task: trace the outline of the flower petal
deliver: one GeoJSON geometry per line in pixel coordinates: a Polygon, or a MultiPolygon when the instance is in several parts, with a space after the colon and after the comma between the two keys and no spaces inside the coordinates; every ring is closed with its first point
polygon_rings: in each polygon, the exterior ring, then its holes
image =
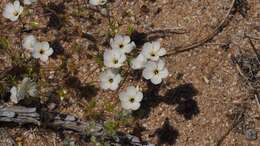
{"type": "Polygon", "coordinates": [[[145,68],[142,73],[143,77],[148,80],[152,78],[154,75],[153,71],[150,69],[145,68]]]}
{"type": "Polygon", "coordinates": [[[4,9],[3,14],[4,17],[9,19],[14,16],[13,14],[15,11],[15,9],[12,3],[7,3],[4,9]]]}
{"type": "Polygon", "coordinates": [[[122,79],[122,78],[120,74],[117,74],[114,79],[114,82],[118,84],[119,84],[122,79]]]}
{"type": "Polygon", "coordinates": [[[129,36],[123,36],[123,44],[127,45],[128,44],[129,44],[131,40],[129,36]]]}
{"type": "Polygon", "coordinates": [[[131,107],[132,110],[136,110],[140,108],[140,103],[138,102],[134,102],[136,103],[132,103],[130,107],[131,107]]]}
{"type": "Polygon", "coordinates": [[[166,53],[166,52],[165,48],[161,48],[158,52],[159,57],[160,56],[164,56],[166,53]]]}
{"type": "Polygon", "coordinates": [[[109,83],[104,81],[100,83],[100,87],[105,90],[109,89],[110,85],[111,84],[107,84],[109,83]]]}
{"type": "Polygon", "coordinates": [[[35,45],[37,41],[35,37],[36,36],[30,35],[25,37],[24,36],[23,42],[22,46],[23,44],[23,48],[27,49],[28,51],[32,52],[34,48],[34,44],[35,45]]]}
{"type": "Polygon", "coordinates": [[[127,89],[127,95],[131,97],[135,97],[136,95],[137,89],[133,86],[129,86],[127,89]]]}
{"type": "Polygon", "coordinates": [[[13,4],[16,11],[17,12],[19,13],[20,11],[20,2],[17,0],[16,1],[15,0],[13,4]]]}
{"type": "Polygon", "coordinates": [[[49,48],[45,53],[45,55],[49,56],[53,54],[53,52],[54,52],[52,48],[49,48]]]}
{"type": "Polygon", "coordinates": [[[160,84],[162,82],[162,78],[157,75],[155,77],[154,75],[151,79],[151,82],[156,85],[160,84]]]}
{"type": "Polygon", "coordinates": [[[162,78],[166,78],[169,74],[168,70],[166,69],[168,68],[163,68],[165,69],[161,70],[159,76],[162,78]]]}
{"type": "Polygon", "coordinates": [[[17,88],[15,86],[11,88],[10,92],[11,94],[10,98],[12,102],[17,103],[18,103],[17,94],[17,88]]]}
{"type": "Polygon", "coordinates": [[[41,47],[46,50],[50,49],[48,48],[50,47],[48,42],[41,42],[41,47]]]}
{"type": "Polygon", "coordinates": [[[160,71],[161,70],[165,67],[165,63],[163,59],[162,61],[161,59],[157,61],[157,67],[160,71]]]}
{"type": "Polygon", "coordinates": [[[118,88],[119,84],[120,83],[113,82],[110,86],[111,91],[112,90],[116,90],[118,88]]]}
{"type": "Polygon", "coordinates": [[[128,101],[128,97],[127,92],[120,92],[119,95],[119,99],[122,101],[128,101]]]}
{"type": "Polygon", "coordinates": [[[37,59],[40,58],[41,55],[38,50],[35,49],[34,51],[33,49],[32,56],[37,59]]]}
{"type": "Polygon", "coordinates": [[[135,95],[136,99],[135,97],[136,102],[138,102],[142,101],[143,97],[143,93],[139,91],[136,93],[136,97],[135,95]]]}
{"type": "Polygon", "coordinates": [[[46,62],[48,61],[48,56],[46,55],[41,55],[40,58],[41,61],[46,62]]]}
{"type": "Polygon", "coordinates": [[[155,41],[153,42],[152,43],[152,48],[156,51],[160,49],[160,42],[159,41],[155,41]]]}
{"type": "Polygon", "coordinates": [[[130,110],[132,107],[132,103],[125,101],[121,101],[121,105],[123,109],[130,110]]]}

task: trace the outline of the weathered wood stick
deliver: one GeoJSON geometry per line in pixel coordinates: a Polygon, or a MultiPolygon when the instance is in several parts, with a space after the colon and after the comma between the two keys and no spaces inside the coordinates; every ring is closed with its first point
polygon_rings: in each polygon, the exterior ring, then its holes
{"type": "Polygon", "coordinates": [[[101,137],[106,140],[112,143],[116,143],[120,144],[125,145],[129,144],[135,146],[153,146],[153,144],[149,144],[145,142],[143,142],[137,137],[133,135],[118,133],[114,136],[110,136],[106,134],[105,130],[102,124],[93,122],[85,122],[74,116],[65,114],[37,110],[37,108],[31,108],[19,106],[0,106],[0,122],[8,122],[15,123],[20,125],[31,124],[41,127],[45,127],[54,129],[58,129],[71,130],[75,132],[77,132],[83,135],[93,136],[97,137],[101,137]]]}

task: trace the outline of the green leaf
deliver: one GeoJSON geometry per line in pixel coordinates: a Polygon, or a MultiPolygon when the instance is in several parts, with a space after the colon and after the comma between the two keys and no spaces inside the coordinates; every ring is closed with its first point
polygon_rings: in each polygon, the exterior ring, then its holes
{"type": "Polygon", "coordinates": [[[39,25],[39,23],[35,21],[31,21],[33,22],[30,22],[31,27],[33,28],[37,28],[39,25]]]}
{"type": "Polygon", "coordinates": [[[128,35],[131,35],[135,30],[133,26],[129,25],[128,28],[128,35]]]}

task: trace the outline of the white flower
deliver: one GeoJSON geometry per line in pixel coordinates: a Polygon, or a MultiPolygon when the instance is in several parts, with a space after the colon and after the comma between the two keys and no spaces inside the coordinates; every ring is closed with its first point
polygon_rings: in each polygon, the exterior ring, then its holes
{"type": "Polygon", "coordinates": [[[143,97],[143,93],[139,91],[133,86],[129,86],[125,92],[122,92],[119,94],[119,98],[121,102],[122,108],[126,109],[127,110],[135,110],[139,109],[140,105],[141,100],[142,102],[143,97]]]}
{"type": "Polygon", "coordinates": [[[51,49],[48,42],[36,42],[35,46],[34,44],[34,49],[32,53],[32,56],[37,59],[39,58],[40,60],[45,62],[47,61],[49,56],[52,55],[53,51],[52,47],[51,49]]]}
{"type": "Polygon", "coordinates": [[[121,52],[117,50],[111,49],[113,50],[106,50],[104,54],[104,63],[106,67],[113,68],[117,68],[121,67],[126,59],[125,53],[124,55],[122,52],[121,52]]]}
{"type": "Polygon", "coordinates": [[[152,83],[156,85],[161,83],[163,78],[166,78],[167,77],[169,73],[166,67],[165,66],[165,62],[163,60],[159,60],[155,62],[154,61],[150,61],[146,64],[145,68],[142,73],[144,78],[148,80],[151,80],[152,83]]]}
{"type": "Polygon", "coordinates": [[[144,56],[143,54],[139,54],[137,57],[132,60],[131,61],[131,65],[132,69],[136,70],[137,69],[142,69],[145,65],[147,61],[147,60],[144,56]]]}
{"type": "Polygon", "coordinates": [[[31,5],[33,3],[37,2],[37,0],[24,0],[24,4],[27,5],[31,5]]]}
{"type": "Polygon", "coordinates": [[[118,72],[114,69],[106,69],[105,71],[101,73],[100,77],[101,83],[101,88],[107,90],[107,89],[116,90],[118,88],[119,84],[122,79],[121,75],[117,73],[118,72]]]}
{"type": "Polygon", "coordinates": [[[103,5],[108,1],[106,0],[89,0],[89,3],[92,5],[96,5],[94,6],[99,5],[103,5]]]}
{"type": "Polygon", "coordinates": [[[160,57],[165,55],[166,54],[166,50],[165,49],[160,47],[160,43],[159,41],[156,41],[152,42],[148,42],[143,45],[143,48],[142,53],[146,58],[151,60],[153,61],[157,61],[159,58],[160,57]]]}
{"type": "Polygon", "coordinates": [[[25,37],[24,36],[23,43],[23,47],[29,51],[32,52],[34,49],[34,47],[37,41],[34,35],[29,35],[25,37]]]}
{"type": "Polygon", "coordinates": [[[130,53],[135,47],[135,43],[133,42],[131,42],[131,40],[129,36],[117,35],[112,39],[110,39],[110,44],[113,50],[114,49],[119,50],[123,53],[130,53]]]}
{"type": "Polygon", "coordinates": [[[23,10],[23,7],[19,4],[21,3],[17,0],[15,1],[13,2],[15,3],[7,3],[4,9],[3,14],[4,17],[11,20],[12,21],[16,21],[19,17],[23,10]]]}
{"type": "Polygon", "coordinates": [[[18,83],[18,87],[15,87],[15,86],[11,88],[10,92],[11,94],[10,98],[12,102],[17,103],[21,100],[25,98],[26,96],[30,96],[34,97],[38,95],[37,94],[36,83],[31,80],[30,79],[26,77],[27,78],[24,78],[22,82],[19,85],[18,83]]]}

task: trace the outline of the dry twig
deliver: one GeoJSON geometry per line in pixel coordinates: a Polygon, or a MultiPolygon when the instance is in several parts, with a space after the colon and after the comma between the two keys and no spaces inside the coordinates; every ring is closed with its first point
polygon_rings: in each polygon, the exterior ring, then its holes
{"type": "Polygon", "coordinates": [[[233,0],[229,9],[227,13],[224,18],[214,30],[213,32],[204,38],[203,38],[200,40],[192,43],[191,45],[181,46],[174,48],[174,50],[168,52],[170,53],[167,53],[167,56],[170,56],[175,54],[184,52],[189,51],[200,46],[201,46],[206,43],[213,39],[216,35],[220,33],[227,24],[229,21],[229,19],[232,13],[232,11],[235,6],[236,0],[233,0]]]}

